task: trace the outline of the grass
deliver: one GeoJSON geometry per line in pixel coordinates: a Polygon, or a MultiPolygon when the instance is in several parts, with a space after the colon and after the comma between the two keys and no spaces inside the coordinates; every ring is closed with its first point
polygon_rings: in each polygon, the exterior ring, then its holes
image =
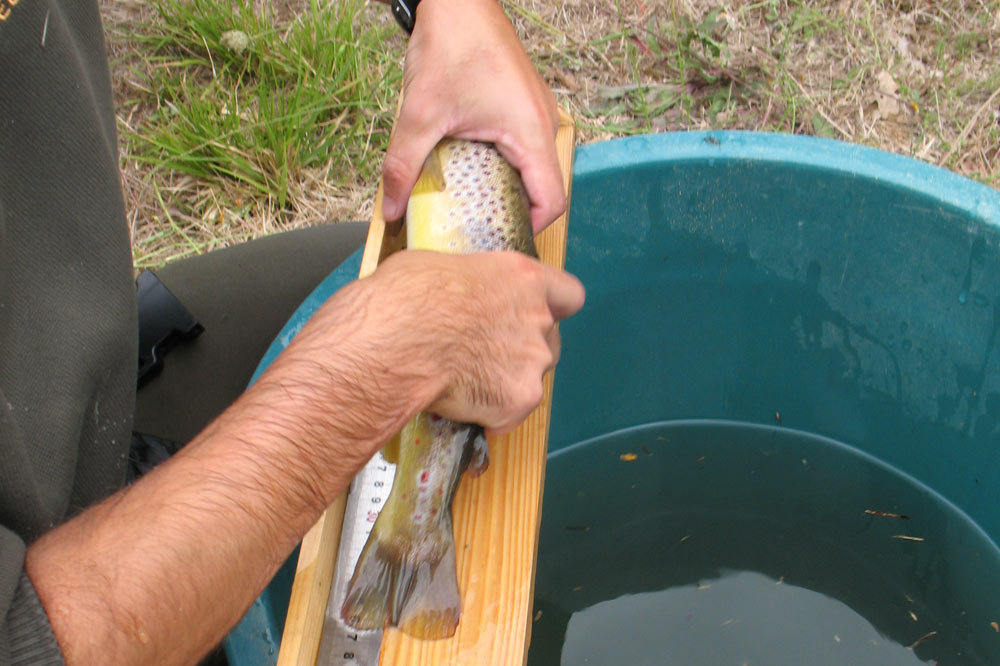
{"type": "MultiPolygon", "coordinates": [[[[566,0],[502,0],[532,59],[561,102],[578,118],[582,142],[638,133],[699,129],[743,129],[816,135],[872,146],[941,165],[998,189],[1000,185],[1000,7],[988,0],[566,0]]],[[[135,0],[102,0],[108,23],[124,146],[123,169],[132,217],[136,264],[149,265],[280,229],[368,216],[399,86],[405,42],[383,5],[353,0],[154,0],[152,13],[135,0]],[[246,52],[225,45],[223,34],[238,29],[250,38],[246,52]]]]}
{"type": "MultiPolygon", "coordinates": [[[[306,185],[377,179],[380,157],[387,144],[394,101],[402,74],[397,54],[382,47],[391,26],[372,25],[360,19],[362,4],[356,1],[323,2],[312,0],[283,23],[273,6],[201,0],[153,0],[153,19],[130,37],[143,56],[140,94],[121,106],[141,113],[141,122],[125,124],[122,132],[128,161],[143,171],[161,220],[174,232],[165,236],[172,247],[163,248],[163,234],[140,235],[135,244],[135,264],[144,266],[202,251],[212,244],[211,223],[265,212],[279,225],[292,219],[309,200],[306,185]],[[178,180],[190,186],[185,189],[163,185],[163,179],[178,180]]],[[[237,239],[254,234],[238,227],[228,231],[237,239]]]]}

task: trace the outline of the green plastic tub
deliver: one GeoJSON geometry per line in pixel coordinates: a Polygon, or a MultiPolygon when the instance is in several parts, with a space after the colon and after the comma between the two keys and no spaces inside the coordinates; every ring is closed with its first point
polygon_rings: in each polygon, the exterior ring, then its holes
{"type": "MultiPolygon", "coordinates": [[[[564,349],[557,372],[539,554],[530,664],[1000,664],[1000,356],[995,352],[1000,324],[1000,193],[966,179],[907,158],[837,142],[779,135],[712,132],[652,135],[583,146],[577,149],[567,265],[588,287],[587,306],[562,327],[564,349]]],[[[273,663],[289,581],[277,580],[242,627],[228,641],[233,665],[273,663]]],[[[289,325],[286,340],[330,292],[356,273],[357,257],[323,285],[289,325]]]]}

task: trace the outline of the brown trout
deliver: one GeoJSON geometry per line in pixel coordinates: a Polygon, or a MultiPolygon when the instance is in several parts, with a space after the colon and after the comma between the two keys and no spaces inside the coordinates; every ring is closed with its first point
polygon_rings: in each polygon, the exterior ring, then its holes
{"type": "MultiPolygon", "coordinates": [[[[393,486],[357,563],[341,612],[344,622],[357,629],[379,630],[392,625],[415,637],[429,639],[453,636],[462,609],[457,581],[451,505],[461,476],[466,470],[479,475],[488,466],[488,448],[481,426],[453,422],[428,413],[420,413],[404,427],[399,436],[382,451],[387,460],[397,464],[393,486]]],[[[536,257],[527,196],[519,175],[490,144],[445,138],[435,148],[426,161],[407,205],[407,247],[453,253],[468,253],[493,250],[517,250],[536,257]]]]}

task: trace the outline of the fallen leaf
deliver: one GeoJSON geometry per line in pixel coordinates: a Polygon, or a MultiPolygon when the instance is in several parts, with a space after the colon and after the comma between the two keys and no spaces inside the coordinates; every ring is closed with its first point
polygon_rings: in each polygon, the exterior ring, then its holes
{"type": "Polygon", "coordinates": [[[890,73],[883,70],[876,76],[878,89],[875,96],[878,107],[877,115],[881,118],[885,119],[890,117],[899,113],[899,104],[896,96],[898,89],[898,85],[890,73]]]}

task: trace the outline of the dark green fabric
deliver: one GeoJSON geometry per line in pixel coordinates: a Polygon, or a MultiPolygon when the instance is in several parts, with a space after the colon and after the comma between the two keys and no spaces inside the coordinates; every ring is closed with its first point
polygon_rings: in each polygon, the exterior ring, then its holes
{"type": "MultiPolygon", "coordinates": [[[[96,0],[20,0],[0,0],[0,665],[61,663],[59,650],[40,603],[23,568],[26,546],[48,529],[120,487],[124,480],[136,395],[137,343],[134,280],[118,170],[117,141],[105,50],[96,0]]],[[[295,308],[320,280],[364,240],[365,225],[347,224],[292,232],[178,263],[158,271],[163,280],[207,328],[199,340],[167,355],[163,374],[142,390],[136,421],[141,429],[184,443],[242,391],[260,357],[295,308]]]]}
{"type": "Polygon", "coordinates": [[[54,641],[34,594],[21,590],[24,546],[44,531],[117,488],[122,483],[133,408],[136,355],[134,297],[129,244],[118,172],[115,126],[101,25],[96,0],[25,0],[0,6],[0,103],[0,452],[0,663],[14,663],[14,656],[36,654],[54,641]],[[21,620],[36,617],[34,631],[21,620]]]}
{"type": "Polygon", "coordinates": [[[65,662],[34,588],[26,574],[21,574],[10,606],[11,610],[8,619],[9,642],[11,647],[10,662],[14,664],[29,664],[33,666],[56,666],[65,662]]]}
{"type": "Polygon", "coordinates": [[[154,272],[206,329],[194,342],[180,344],[165,357],[163,371],[138,392],[134,430],[181,443],[187,442],[242,392],[267,348],[304,298],[338,265],[365,242],[367,223],[340,223],[278,234],[171,264],[154,272]]]}

